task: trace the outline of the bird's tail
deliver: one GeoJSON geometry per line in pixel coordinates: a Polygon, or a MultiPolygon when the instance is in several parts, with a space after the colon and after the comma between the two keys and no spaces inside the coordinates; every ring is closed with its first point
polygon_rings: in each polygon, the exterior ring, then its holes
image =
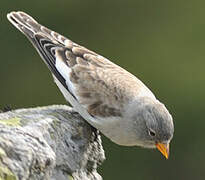
{"type": "Polygon", "coordinates": [[[68,45],[72,42],[63,36],[43,26],[36,21],[31,17],[25,13],[23,12],[12,12],[7,15],[8,20],[19,30],[29,39],[47,65],[50,70],[56,78],[60,81],[63,86],[67,89],[66,81],[64,77],[62,75],[56,68],[56,50],[60,49],[61,50],[63,51],[67,49],[68,45]],[[66,44],[67,42],[67,46],[66,48],[66,44]]]}
{"type": "Polygon", "coordinates": [[[44,38],[47,38],[57,44],[63,44],[61,45],[65,46],[66,41],[70,41],[67,38],[45,27],[37,22],[37,21],[27,14],[23,12],[19,11],[15,12],[12,12],[8,14],[7,15],[8,20],[19,30],[29,38],[29,40],[31,40],[30,38],[35,38],[35,35],[38,34],[44,36],[44,38]]]}

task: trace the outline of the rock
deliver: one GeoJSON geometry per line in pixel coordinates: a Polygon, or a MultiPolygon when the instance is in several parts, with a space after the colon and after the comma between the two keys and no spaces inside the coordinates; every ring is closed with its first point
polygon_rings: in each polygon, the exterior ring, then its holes
{"type": "Polygon", "coordinates": [[[70,179],[79,180],[101,180],[102,178],[97,172],[97,167],[105,160],[104,151],[101,142],[101,138],[97,130],[93,128],[75,112],[70,107],[63,105],[55,105],[51,106],[10,111],[0,114],[0,179],[13,180],[72,180],[70,179]]]}

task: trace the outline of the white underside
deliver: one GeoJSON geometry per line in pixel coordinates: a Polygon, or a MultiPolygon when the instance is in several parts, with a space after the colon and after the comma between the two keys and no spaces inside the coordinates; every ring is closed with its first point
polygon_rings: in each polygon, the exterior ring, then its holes
{"type": "Polygon", "coordinates": [[[120,145],[122,145],[131,146],[136,145],[136,140],[134,141],[135,143],[133,145],[133,139],[129,138],[128,140],[127,136],[128,135],[123,133],[126,133],[122,122],[124,122],[126,121],[119,118],[115,118],[113,117],[105,118],[95,117],[95,118],[90,115],[89,114],[83,106],[79,104],[77,100],[68,92],[55,76],[53,76],[55,82],[64,96],[65,98],[82,117],[90,124],[101,132],[111,140],[116,143],[120,145]]]}

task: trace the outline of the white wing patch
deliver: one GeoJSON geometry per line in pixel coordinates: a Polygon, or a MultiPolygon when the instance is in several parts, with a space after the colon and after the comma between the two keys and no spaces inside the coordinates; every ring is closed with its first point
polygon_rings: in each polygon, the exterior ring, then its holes
{"type": "Polygon", "coordinates": [[[76,96],[75,89],[74,85],[73,84],[70,80],[70,74],[71,70],[63,61],[60,56],[59,57],[57,53],[56,58],[56,68],[66,81],[66,83],[68,87],[69,91],[71,91],[72,94],[76,96]]]}

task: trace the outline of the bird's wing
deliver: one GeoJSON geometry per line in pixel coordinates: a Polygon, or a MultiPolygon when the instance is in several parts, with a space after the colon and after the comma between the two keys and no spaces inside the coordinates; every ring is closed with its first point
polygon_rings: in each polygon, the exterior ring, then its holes
{"type": "Polygon", "coordinates": [[[150,96],[154,96],[144,84],[134,76],[117,65],[111,62],[105,58],[75,43],[63,36],[39,24],[30,16],[23,12],[11,12],[8,16],[8,18],[13,25],[18,28],[21,32],[27,36],[39,53],[53,74],[73,97],[84,107],[85,107],[88,113],[94,116],[103,117],[116,116],[120,116],[123,110],[123,104],[127,103],[132,98],[144,91],[150,96]]]}

